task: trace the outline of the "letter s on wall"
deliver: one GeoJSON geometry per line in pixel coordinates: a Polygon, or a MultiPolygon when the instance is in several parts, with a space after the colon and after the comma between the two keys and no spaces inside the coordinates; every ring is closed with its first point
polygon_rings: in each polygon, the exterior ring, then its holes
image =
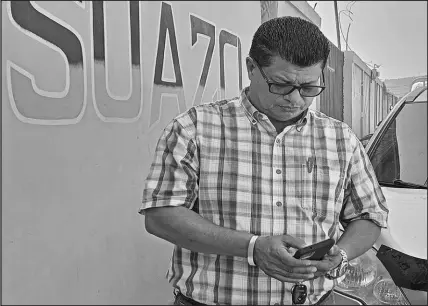
{"type": "MultiPolygon", "coordinates": [[[[32,1],[10,1],[7,5],[7,13],[12,25],[28,37],[59,53],[64,58],[66,69],[65,77],[66,81],[65,89],[60,92],[55,92],[43,90],[37,87],[34,75],[9,59],[7,63],[7,83],[9,97],[12,109],[19,120],[26,123],[45,125],[65,125],[78,123],[83,116],[86,106],[86,100],[87,86],[85,68],[85,61],[83,49],[83,40],[75,29],[65,22],[43,9],[32,1]]],[[[37,61],[37,55],[32,54],[33,60],[37,61]]],[[[74,2],[70,2],[65,5],[78,5],[74,2]]]]}

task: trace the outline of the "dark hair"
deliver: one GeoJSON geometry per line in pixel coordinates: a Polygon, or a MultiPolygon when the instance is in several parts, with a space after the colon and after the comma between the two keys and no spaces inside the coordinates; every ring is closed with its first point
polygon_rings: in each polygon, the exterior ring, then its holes
{"type": "Polygon", "coordinates": [[[330,51],[329,41],[319,28],[314,24],[301,18],[286,16],[271,19],[261,24],[254,34],[249,54],[260,66],[265,67],[272,65],[272,57],[279,55],[283,59],[299,67],[308,67],[316,64],[322,61],[322,68],[325,67],[330,51]]]}

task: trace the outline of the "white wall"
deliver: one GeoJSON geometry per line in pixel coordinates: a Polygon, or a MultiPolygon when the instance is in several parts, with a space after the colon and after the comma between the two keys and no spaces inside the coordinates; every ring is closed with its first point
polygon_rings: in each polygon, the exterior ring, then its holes
{"type": "MultiPolygon", "coordinates": [[[[241,42],[242,86],[248,85],[245,63],[253,34],[261,23],[259,1],[199,2],[131,2],[138,6],[139,20],[136,24],[140,34],[131,46],[129,21],[129,2],[105,2],[105,60],[93,60],[94,49],[99,48],[100,32],[92,33],[93,25],[102,24],[98,10],[93,8],[94,2],[34,2],[26,7],[26,2],[15,2],[13,11],[9,2],[2,1],[2,118],[3,135],[2,166],[2,227],[3,231],[2,304],[166,304],[173,294],[165,279],[173,245],[145,233],[142,217],[137,214],[144,180],[147,175],[159,134],[173,116],[191,106],[196,96],[200,95],[202,103],[238,94],[238,56],[236,47],[226,44],[224,48],[225,92],[220,87],[219,37],[222,30],[238,36],[241,42]],[[174,43],[166,35],[165,48],[161,81],[171,83],[165,87],[155,84],[157,51],[164,45],[159,42],[161,7],[166,15],[170,8],[174,19],[162,18],[174,25],[179,66],[183,82],[182,86],[170,86],[179,78],[172,57],[174,43]],[[204,34],[195,34],[192,46],[191,15],[214,26],[214,49],[210,60],[205,88],[199,85],[210,39],[204,34]],[[140,64],[131,65],[131,47],[135,51],[140,46],[140,64]],[[40,21],[36,16],[46,16],[50,22],[39,31],[34,28],[40,21]],[[52,38],[52,32],[61,30],[61,34],[52,38]],[[95,11],[95,22],[91,19],[95,11]]],[[[282,14],[289,15],[296,12],[281,6],[282,14]]]]}
{"type": "Polygon", "coordinates": [[[305,1],[278,1],[278,16],[289,16],[300,17],[312,22],[321,28],[321,18],[311,6],[305,1]]]}
{"type": "MultiPolygon", "coordinates": [[[[162,6],[172,8],[183,86],[165,88],[154,84],[162,2],[140,2],[139,43],[132,46],[141,48],[140,65],[131,66],[130,53],[129,4],[125,2],[105,2],[106,38],[106,63],[99,61],[92,63],[94,40],[92,36],[92,2],[37,2],[27,12],[20,2],[12,13],[9,2],[2,2],[2,120],[3,134],[2,227],[3,231],[2,250],[2,304],[166,304],[172,296],[171,286],[164,280],[172,249],[170,244],[147,234],[138,211],[144,179],[147,175],[158,136],[166,124],[175,114],[191,106],[198,88],[209,41],[208,37],[200,34],[192,47],[190,12],[215,26],[215,44],[202,101],[220,99],[219,36],[222,29],[239,35],[242,47],[242,74],[244,87],[248,83],[245,71],[245,57],[248,53],[253,33],[260,24],[260,2],[167,2],[162,6]],[[55,21],[44,27],[43,36],[64,27],[75,35],[65,31],[50,44],[32,32],[36,21],[29,12],[42,14],[55,21]],[[24,30],[22,22],[26,23],[30,30],[24,30]],[[106,91],[106,73],[110,92],[106,91]],[[143,81],[129,85],[140,77],[143,81]],[[83,55],[79,60],[79,44],[83,55]]],[[[238,74],[237,47],[225,45],[225,61],[226,97],[236,96],[238,92],[238,74]]],[[[170,42],[167,38],[162,81],[176,82],[170,42]]]]}
{"type": "Polygon", "coordinates": [[[353,53],[349,53],[352,51],[344,51],[344,58],[343,81],[343,85],[344,107],[344,120],[342,120],[352,128],[353,109],[352,96],[352,83],[353,77],[352,79],[353,63],[353,53]]]}
{"type": "Polygon", "coordinates": [[[385,103],[382,90],[384,83],[378,78],[373,78],[370,82],[371,69],[352,51],[344,51],[344,68],[343,72],[344,84],[344,122],[351,127],[358,137],[362,137],[374,131],[378,122],[384,119],[389,111],[385,114],[379,109],[383,109],[385,103]],[[363,88],[361,88],[361,74],[363,70],[364,82],[363,88]],[[376,87],[380,87],[380,92],[376,93],[376,87]],[[377,108],[375,113],[375,103],[377,108]]]}

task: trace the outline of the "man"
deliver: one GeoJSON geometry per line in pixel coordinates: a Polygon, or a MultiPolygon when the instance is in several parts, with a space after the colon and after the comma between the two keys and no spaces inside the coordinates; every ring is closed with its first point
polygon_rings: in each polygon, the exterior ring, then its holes
{"type": "Polygon", "coordinates": [[[300,284],[307,289],[306,305],[316,303],[328,295],[333,285],[333,278],[343,273],[346,262],[366,252],[378,238],[381,228],[387,225],[387,210],[385,200],[363,147],[347,125],[308,108],[316,96],[323,92],[318,80],[324,81],[323,73],[329,53],[329,42],[316,26],[300,18],[283,17],[264,22],[255,33],[246,63],[250,86],[243,90],[239,98],[197,106],[178,116],[166,127],[158,143],[153,164],[146,182],[140,213],[145,214],[146,231],[175,245],[167,276],[174,289],[177,304],[222,304],[245,305],[292,304],[293,285],[300,284]],[[292,258],[295,250],[328,238],[333,238],[337,243],[321,261],[292,258]],[[340,238],[339,225],[340,221],[346,230],[340,238]]]}

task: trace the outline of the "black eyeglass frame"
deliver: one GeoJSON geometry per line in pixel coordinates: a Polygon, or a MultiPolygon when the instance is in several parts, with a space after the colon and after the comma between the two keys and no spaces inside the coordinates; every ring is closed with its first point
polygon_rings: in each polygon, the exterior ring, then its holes
{"type": "MultiPolygon", "coordinates": [[[[326,86],[310,85],[299,86],[297,85],[287,85],[270,81],[267,77],[260,65],[258,64],[256,60],[253,59],[254,62],[259,69],[261,73],[262,76],[266,82],[271,93],[279,95],[288,95],[294,91],[294,90],[298,89],[299,93],[302,97],[315,97],[319,95],[325,90],[326,86]],[[301,89],[304,88],[315,88],[321,88],[321,90],[318,94],[311,96],[307,96],[309,95],[302,94],[301,89]],[[273,92],[271,89],[272,85],[282,86],[283,87],[287,86],[292,87],[290,91],[286,93],[281,93],[273,92]]],[[[325,79],[323,69],[322,71],[322,79],[324,85],[325,83],[325,79]]]]}

